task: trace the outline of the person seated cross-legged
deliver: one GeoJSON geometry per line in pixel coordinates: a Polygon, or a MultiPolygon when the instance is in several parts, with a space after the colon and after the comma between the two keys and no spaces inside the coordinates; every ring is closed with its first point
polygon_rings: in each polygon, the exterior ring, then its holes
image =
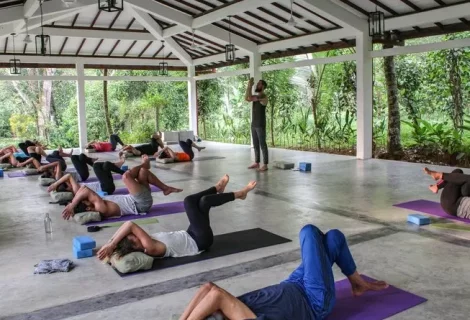
{"type": "Polygon", "coordinates": [[[115,252],[121,257],[131,252],[140,251],[155,257],[179,257],[195,255],[210,248],[212,246],[214,238],[210,223],[209,213],[211,208],[223,205],[236,199],[244,200],[249,192],[255,188],[257,182],[251,182],[246,186],[240,190],[235,192],[225,193],[225,188],[229,181],[229,176],[225,174],[215,186],[201,192],[186,197],[184,201],[185,210],[190,224],[187,231],[165,232],[161,232],[151,235],[147,234],[144,230],[137,225],[131,222],[124,224],[114,235],[109,242],[98,251],[98,258],[103,259],[110,257],[115,252]]]}
{"type": "Polygon", "coordinates": [[[73,217],[75,213],[90,211],[98,211],[103,219],[125,215],[145,215],[154,203],[149,185],[153,185],[161,189],[165,196],[175,192],[181,192],[182,190],[168,186],[162,182],[149,170],[150,166],[149,160],[147,156],[143,156],[143,164],[132,168],[123,174],[123,181],[129,192],[129,195],[109,195],[102,198],[100,196],[85,185],[79,187],[79,189],[74,191],[75,195],[71,203],[63,210],[62,214],[63,218],[67,220],[73,217]]]}
{"type": "Polygon", "coordinates": [[[277,319],[314,320],[325,319],[331,312],[335,304],[335,284],[332,270],[332,266],[335,262],[350,282],[353,296],[359,296],[369,290],[378,291],[389,287],[384,281],[370,282],[363,279],[357,271],[355,262],[350,252],[344,234],[338,230],[331,230],[325,234],[314,225],[306,225],[300,230],[301,264],[286,280],[278,284],[247,293],[237,298],[221,288],[211,283],[202,286],[179,319],[184,320],[203,320],[215,313],[221,314],[227,319],[237,320],[254,319],[277,319]]]}
{"type": "Polygon", "coordinates": [[[190,139],[185,140],[187,141],[179,141],[179,144],[183,151],[184,152],[174,152],[171,148],[167,146],[155,154],[155,158],[167,158],[172,159],[176,162],[185,162],[192,161],[194,157],[194,153],[192,148],[198,149],[196,150],[200,151],[206,148],[198,145],[190,139]]]}
{"type": "Polygon", "coordinates": [[[162,150],[165,147],[161,138],[161,135],[160,131],[159,133],[152,134],[150,143],[146,144],[143,144],[135,147],[130,145],[125,146],[122,150],[121,149],[120,155],[125,153],[124,152],[132,153],[134,156],[138,156],[145,155],[151,156],[158,152],[159,146],[162,150]]]}

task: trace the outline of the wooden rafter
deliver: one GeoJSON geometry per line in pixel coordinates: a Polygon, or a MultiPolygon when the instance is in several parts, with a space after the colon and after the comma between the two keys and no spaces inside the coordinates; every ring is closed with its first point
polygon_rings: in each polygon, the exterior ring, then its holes
{"type": "Polygon", "coordinates": [[[105,39],[101,39],[98,44],[95,48],[92,54],[92,56],[95,56],[96,53],[99,49],[104,40],[105,39]]]}
{"type": "Polygon", "coordinates": [[[138,57],[140,58],[150,46],[153,42],[154,41],[149,41],[148,43],[144,48],[139,54],[138,57]]]}
{"type": "Polygon", "coordinates": [[[85,38],[84,38],[81,43],[75,55],[76,56],[78,56],[83,46],[87,39],[85,38]]]}
{"type": "Polygon", "coordinates": [[[128,54],[130,52],[137,42],[137,40],[134,40],[127,50],[126,51],[123,56],[126,57],[128,54]]]}
{"type": "Polygon", "coordinates": [[[120,42],[122,40],[117,40],[108,54],[108,56],[111,56],[113,52],[117,46],[120,42]]]}
{"type": "Polygon", "coordinates": [[[120,16],[123,11],[118,11],[111,23],[108,28],[108,29],[112,29],[112,28],[120,16]]]}

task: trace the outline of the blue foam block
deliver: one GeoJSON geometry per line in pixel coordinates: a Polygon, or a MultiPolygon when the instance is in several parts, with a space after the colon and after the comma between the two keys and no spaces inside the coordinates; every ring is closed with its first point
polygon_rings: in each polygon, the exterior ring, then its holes
{"type": "Polygon", "coordinates": [[[0,169],[0,177],[4,177],[4,173],[3,169],[0,169]]]}
{"type": "Polygon", "coordinates": [[[75,258],[79,259],[83,258],[92,257],[93,255],[93,249],[81,250],[79,250],[74,244],[73,249],[73,253],[75,258]]]}
{"type": "Polygon", "coordinates": [[[123,165],[121,168],[121,170],[126,171],[129,169],[127,165],[123,165]]]}
{"type": "Polygon", "coordinates": [[[301,162],[299,164],[299,169],[300,171],[309,172],[311,171],[311,163],[301,162]]]}
{"type": "Polygon", "coordinates": [[[430,218],[427,216],[419,214],[409,214],[407,220],[409,222],[418,225],[426,225],[431,223],[430,218]]]}
{"type": "Polygon", "coordinates": [[[106,192],[102,191],[98,191],[97,194],[101,197],[107,196],[109,194],[106,192]]]}
{"type": "Polygon", "coordinates": [[[78,250],[83,250],[92,249],[96,247],[96,243],[94,239],[88,236],[77,236],[73,238],[73,246],[78,250]]]}

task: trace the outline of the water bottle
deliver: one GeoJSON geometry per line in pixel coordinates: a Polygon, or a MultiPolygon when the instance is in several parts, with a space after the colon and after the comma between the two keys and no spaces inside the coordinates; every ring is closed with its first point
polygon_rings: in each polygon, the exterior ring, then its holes
{"type": "Polygon", "coordinates": [[[46,213],[44,220],[45,230],[46,234],[48,234],[52,233],[52,221],[50,217],[49,218],[49,213],[46,213]]]}

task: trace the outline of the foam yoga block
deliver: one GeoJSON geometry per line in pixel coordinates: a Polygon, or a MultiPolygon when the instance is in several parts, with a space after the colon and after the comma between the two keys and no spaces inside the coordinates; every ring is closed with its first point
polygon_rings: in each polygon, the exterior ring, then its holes
{"type": "Polygon", "coordinates": [[[57,180],[50,178],[46,178],[40,177],[39,176],[38,181],[41,186],[49,186],[57,180]]]}
{"type": "Polygon", "coordinates": [[[127,165],[123,165],[121,168],[121,170],[125,171],[129,170],[128,166],[127,165]]]}
{"type": "Polygon", "coordinates": [[[8,169],[12,167],[12,165],[8,163],[0,163],[0,169],[8,169]]]}
{"type": "Polygon", "coordinates": [[[73,245],[76,249],[81,251],[84,250],[92,249],[96,247],[96,243],[94,239],[88,236],[77,236],[73,238],[73,245]]]}
{"type": "Polygon", "coordinates": [[[301,162],[299,164],[299,170],[305,172],[310,172],[311,170],[311,163],[301,162]]]}
{"type": "Polygon", "coordinates": [[[78,259],[90,257],[94,256],[93,255],[93,249],[82,250],[78,250],[74,245],[73,248],[73,253],[75,258],[78,259]]]}
{"type": "Polygon", "coordinates": [[[294,163],[287,162],[283,161],[274,161],[274,167],[285,170],[288,169],[293,169],[295,165],[294,164],[294,163]]]}
{"type": "Polygon", "coordinates": [[[97,194],[101,197],[107,196],[109,194],[106,192],[102,191],[98,191],[97,194]]]}
{"type": "Polygon", "coordinates": [[[425,225],[430,224],[430,218],[427,216],[419,214],[409,214],[407,220],[409,222],[418,225],[425,225]]]}
{"type": "Polygon", "coordinates": [[[4,173],[3,169],[0,168],[0,178],[3,178],[4,177],[4,173]]]}
{"type": "Polygon", "coordinates": [[[36,169],[25,169],[22,171],[24,175],[35,175],[39,174],[38,170],[36,169]]]}

